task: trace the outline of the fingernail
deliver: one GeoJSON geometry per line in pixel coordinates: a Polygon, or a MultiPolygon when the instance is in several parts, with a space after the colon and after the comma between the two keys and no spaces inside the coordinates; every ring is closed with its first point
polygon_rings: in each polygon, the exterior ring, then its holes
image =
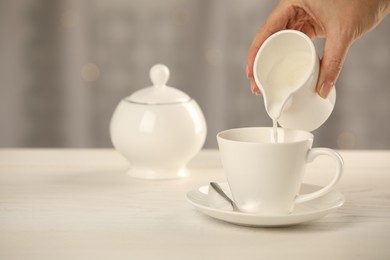
{"type": "Polygon", "coordinates": [[[256,89],[257,87],[253,78],[249,78],[250,82],[251,88],[252,93],[255,94],[256,93],[256,89]]]}
{"type": "Polygon", "coordinates": [[[258,96],[262,95],[261,94],[261,93],[254,80],[251,78],[251,89],[252,93],[258,96]]]}
{"type": "Polygon", "coordinates": [[[333,82],[329,81],[330,80],[325,80],[321,86],[319,93],[322,98],[326,99],[328,96],[330,92],[334,85],[333,82]]]}
{"type": "Polygon", "coordinates": [[[257,95],[257,91],[256,87],[252,84],[251,83],[251,88],[252,94],[253,94],[257,95]]]}
{"type": "Polygon", "coordinates": [[[251,86],[251,90],[252,94],[256,94],[255,89],[252,83],[251,86]]]}

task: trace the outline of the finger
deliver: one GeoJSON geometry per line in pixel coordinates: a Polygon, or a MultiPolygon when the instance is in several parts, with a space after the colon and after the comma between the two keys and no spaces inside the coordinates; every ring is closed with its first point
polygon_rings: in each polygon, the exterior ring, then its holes
{"type": "Polygon", "coordinates": [[[316,38],[316,34],[314,28],[311,24],[307,23],[302,26],[301,31],[307,35],[311,40],[314,40],[316,38]]]}
{"type": "Polygon", "coordinates": [[[260,47],[269,36],[276,32],[286,28],[287,23],[289,18],[292,15],[287,13],[289,9],[283,5],[279,4],[270,15],[264,25],[262,26],[252,42],[248,52],[247,61],[247,78],[253,77],[253,64],[257,53],[260,47]]]}
{"type": "Polygon", "coordinates": [[[246,71],[247,75],[246,73],[247,78],[252,78],[254,77],[253,72],[253,67],[255,58],[259,49],[258,47],[252,47],[252,45],[249,49],[247,58],[246,71]]]}
{"type": "Polygon", "coordinates": [[[319,95],[323,98],[327,98],[330,92],[333,88],[338,78],[342,68],[347,53],[352,41],[346,38],[339,35],[330,35],[326,40],[323,58],[322,57],[321,63],[318,83],[317,84],[317,91],[319,95]]]}

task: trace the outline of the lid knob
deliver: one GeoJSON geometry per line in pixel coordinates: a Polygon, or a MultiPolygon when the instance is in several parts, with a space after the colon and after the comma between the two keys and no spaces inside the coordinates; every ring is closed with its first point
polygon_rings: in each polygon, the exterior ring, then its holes
{"type": "Polygon", "coordinates": [[[159,86],[161,87],[166,86],[167,80],[168,82],[170,72],[169,71],[168,67],[162,64],[155,64],[150,70],[150,75],[151,81],[152,81],[154,86],[159,86]]]}
{"type": "Polygon", "coordinates": [[[150,105],[159,104],[173,104],[187,102],[192,99],[185,93],[179,90],[172,87],[166,85],[169,78],[170,73],[168,67],[162,64],[157,64],[150,68],[150,76],[153,86],[147,87],[139,90],[134,93],[126,99],[134,103],[145,104],[152,104],[150,105]]]}

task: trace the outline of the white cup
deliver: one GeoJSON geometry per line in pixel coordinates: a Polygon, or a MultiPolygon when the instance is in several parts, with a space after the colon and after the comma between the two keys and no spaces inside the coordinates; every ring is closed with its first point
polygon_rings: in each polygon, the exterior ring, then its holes
{"type": "Polygon", "coordinates": [[[312,148],[313,134],[300,130],[278,128],[279,143],[272,143],[273,129],[266,127],[254,127],[252,128],[244,128],[232,129],[220,132],[217,137],[222,163],[234,201],[242,212],[266,215],[285,215],[291,213],[295,204],[312,200],[326,194],[332,189],[342,176],[343,161],[340,155],[333,150],[326,148],[312,148]],[[307,164],[320,155],[328,155],[336,162],[336,174],[329,184],[315,192],[302,195],[298,195],[307,164]]]}

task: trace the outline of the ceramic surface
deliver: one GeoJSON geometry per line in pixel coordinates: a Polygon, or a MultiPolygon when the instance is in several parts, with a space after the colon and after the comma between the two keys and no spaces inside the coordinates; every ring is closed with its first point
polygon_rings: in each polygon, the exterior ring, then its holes
{"type": "MultiPolygon", "coordinates": [[[[261,215],[239,212],[233,212],[230,204],[220,198],[217,198],[213,195],[209,197],[209,184],[187,192],[187,200],[199,211],[213,218],[234,224],[247,226],[264,227],[290,226],[315,220],[320,218],[335,210],[343,205],[345,201],[344,195],[336,191],[332,191],[324,196],[311,201],[302,203],[296,206],[290,214],[282,216],[268,215],[261,215]]],[[[320,189],[321,187],[309,184],[302,184],[300,191],[301,194],[313,192],[320,189]]],[[[220,183],[220,185],[227,194],[231,195],[229,187],[227,183],[220,183]]]]}
{"type": "Polygon", "coordinates": [[[169,75],[169,70],[161,65],[152,67],[151,76],[154,86],[143,89],[122,100],[117,107],[111,120],[110,131],[112,141],[114,146],[130,163],[129,175],[134,177],[148,179],[168,179],[188,176],[186,165],[201,149],[206,137],[206,121],[198,104],[181,91],[165,85],[169,75]]]}
{"type": "Polygon", "coordinates": [[[343,161],[340,155],[333,150],[326,148],[312,148],[313,136],[310,132],[292,129],[278,129],[279,142],[275,143],[272,138],[274,129],[265,127],[251,127],[226,130],[217,135],[222,164],[235,201],[240,210],[245,212],[283,215],[292,211],[294,206],[302,202],[314,199],[327,193],[332,189],[342,176],[343,161]],[[336,164],[334,176],[328,185],[316,192],[304,195],[297,195],[306,170],[306,165],[321,155],[329,156],[336,164]]]}
{"type": "Polygon", "coordinates": [[[255,58],[253,71],[255,80],[263,95],[266,110],[270,115],[270,107],[275,99],[274,95],[278,92],[279,88],[284,88],[287,86],[280,86],[268,88],[265,84],[272,73],[276,64],[292,53],[296,52],[305,54],[310,57],[311,62],[309,68],[303,77],[299,80],[295,86],[291,86],[283,100],[279,100],[285,105],[283,112],[278,120],[279,124],[285,128],[291,128],[312,131],[321,126],[332,113],[336,98],[335,88],[333,88],[327,99],[321,98],[316,92],[316,88],[319,72],[319,58],[317,54],[313,43],[309,37],[299,31],[293,30],[283,30],[272,35],[265,41],[259,50],[255,58]]]}

